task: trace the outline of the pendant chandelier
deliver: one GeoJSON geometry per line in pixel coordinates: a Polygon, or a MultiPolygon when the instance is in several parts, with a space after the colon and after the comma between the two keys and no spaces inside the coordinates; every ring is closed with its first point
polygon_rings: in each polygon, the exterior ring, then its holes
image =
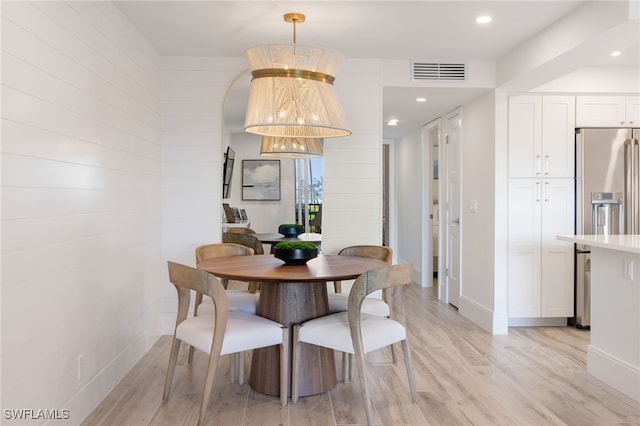
{"type": "Polygon", "coordinates": [[[321,139],[313,138],[287,138],[263,136],[261,144],[260,153],[262,156],[266,156],[286,158],[302,158],[321,157],[323,154],[323,143],[321,139]]]}
{"type": "Polygon", "coordinates": [[[293,24],[293,45],[266,45],[247,49],[245,55],[251,71],[252,77],[244,129],[248,132],[265,136],[295,138],[325,138],[346,136],[350,135],[342,107],[339,101],[333,84],[336,72],[343,58],[339,53],[323,49],[296,45],[296,24],[305,21],[305,15],[297,13],[284,14],[284,20],[293,24]]]}

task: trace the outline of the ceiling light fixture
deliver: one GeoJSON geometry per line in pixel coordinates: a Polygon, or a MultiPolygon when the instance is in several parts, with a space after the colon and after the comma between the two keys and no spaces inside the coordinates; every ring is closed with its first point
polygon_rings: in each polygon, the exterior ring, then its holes
{"type": "Polygon", "coordinates": [[[397,126],[398,122],[398,119],[390,119],[387,124],[389,126],[397,126]]]}
{"type": "Polygon", "coordinates": [[[612,57],[617,57],[621,55],[621,52],[619,51],[613,51],[611,54],[612,57]]]}
{"type": "Polygon", "coordinates": [[[260,153],[263,156],[287,158],[300,158],[321,157],[323,154],[323,143],[321,139],[313,138],[287,138],[263,136],[261,144],[260,153]]]}
{"type": "Polygon", "coordinates": [[[322,138],[347,136],[351,134],[347,127],[346,119],[334,87],[335,73],[344,57],[339,53],[319,48],[296,45],[296,24],[305,22],[305,15],[298,13],[288,13],[283,16],[285,21],[293,24],[293,45],[265,45],[248,49],[245,53],[252,75],[248,104],[244,128],[248,132],[265,136],[297,138],[322,138]]]}
{"type": "Polygon", "coordinates": [[[481,15],[476,18],[476,23],[481,24],[486,24],[491,22],[492,21],[492,17],[487,15],[481,15]]]}
{"type": "Polygon", "coordinates": [[[420,102],[426,102],[427,99],[423,97],[419,97],[415,99],[417,100],[415,101],[420,102]]]}

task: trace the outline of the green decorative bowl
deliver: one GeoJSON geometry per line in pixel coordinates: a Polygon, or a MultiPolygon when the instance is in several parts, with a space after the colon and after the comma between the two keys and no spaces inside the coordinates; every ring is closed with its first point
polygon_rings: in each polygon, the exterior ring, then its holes
{"type": "Polygon", "coordinates": [[[292,224],[283,224],[278,227],[278,232],[287,238],[295,238],[300,234],[304,232],[304,227],[300,225],[292,224]]]}

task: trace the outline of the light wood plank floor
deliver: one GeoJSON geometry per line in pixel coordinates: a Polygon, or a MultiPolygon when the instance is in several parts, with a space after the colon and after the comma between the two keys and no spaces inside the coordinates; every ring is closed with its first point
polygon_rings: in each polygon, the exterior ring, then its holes
{"type": "MultiPolygon", "coordinates": [[[[640,404],[586,374],[586,351],[590,332],[569,327],[512,328],[506,336],[493,336],[460,316],[454,308],[436,300],[433,288],[427,290],[415,285],[409,289],[407,303],[410,337],[418,398],[417,405],[411,402],[402,357],[395,366],[391,363],[388,349],[369,354],[367,360],[376,424],[387,425],[640,425],[640,404]]],[[[82,424],[89,425],[194,425],[206,364],[206,355],[198,352],[192,366],[187,365],[184,351],[179,360],[169,402],[162,403],[162,392],[171,338],[165,335],[82,424]]],[[[207,413],[207,425],[361,425],[367,423],[358,377],[346,384],[341,383],[329,393],[300,399],[300,403],[281,408],[279,399],[252,391],[249,386],[229,383],[229,358],[224,356],[207,413]]]]}

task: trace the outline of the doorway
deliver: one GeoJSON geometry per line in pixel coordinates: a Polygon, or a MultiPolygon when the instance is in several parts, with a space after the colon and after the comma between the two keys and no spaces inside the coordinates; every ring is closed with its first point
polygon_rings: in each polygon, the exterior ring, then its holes
{"type": "Polygon", "coordinates": [[[422,226],[422,275],[421,280],[423,288],[432,286],[434,279],[438,274],[439,268],[441,232],[439,228],[440,207],[439,200],[440,190],[439,186],[440,142],[441,120],[439,119],[424,126],[421,133],[421,140],[423,148],[423,165],[422,226]]]}
{"type": "Polygon", "coordinates": [[[461,211],[462,170],[461,166],[462,134],[462,111],[459,109],[447,115],[446,122],[446,149],[447,153],[446,182],[446,261],[446,278],[447,302],[458,309],[462,290],[461,269],[461,246],[462,234],[461,211]]]}

